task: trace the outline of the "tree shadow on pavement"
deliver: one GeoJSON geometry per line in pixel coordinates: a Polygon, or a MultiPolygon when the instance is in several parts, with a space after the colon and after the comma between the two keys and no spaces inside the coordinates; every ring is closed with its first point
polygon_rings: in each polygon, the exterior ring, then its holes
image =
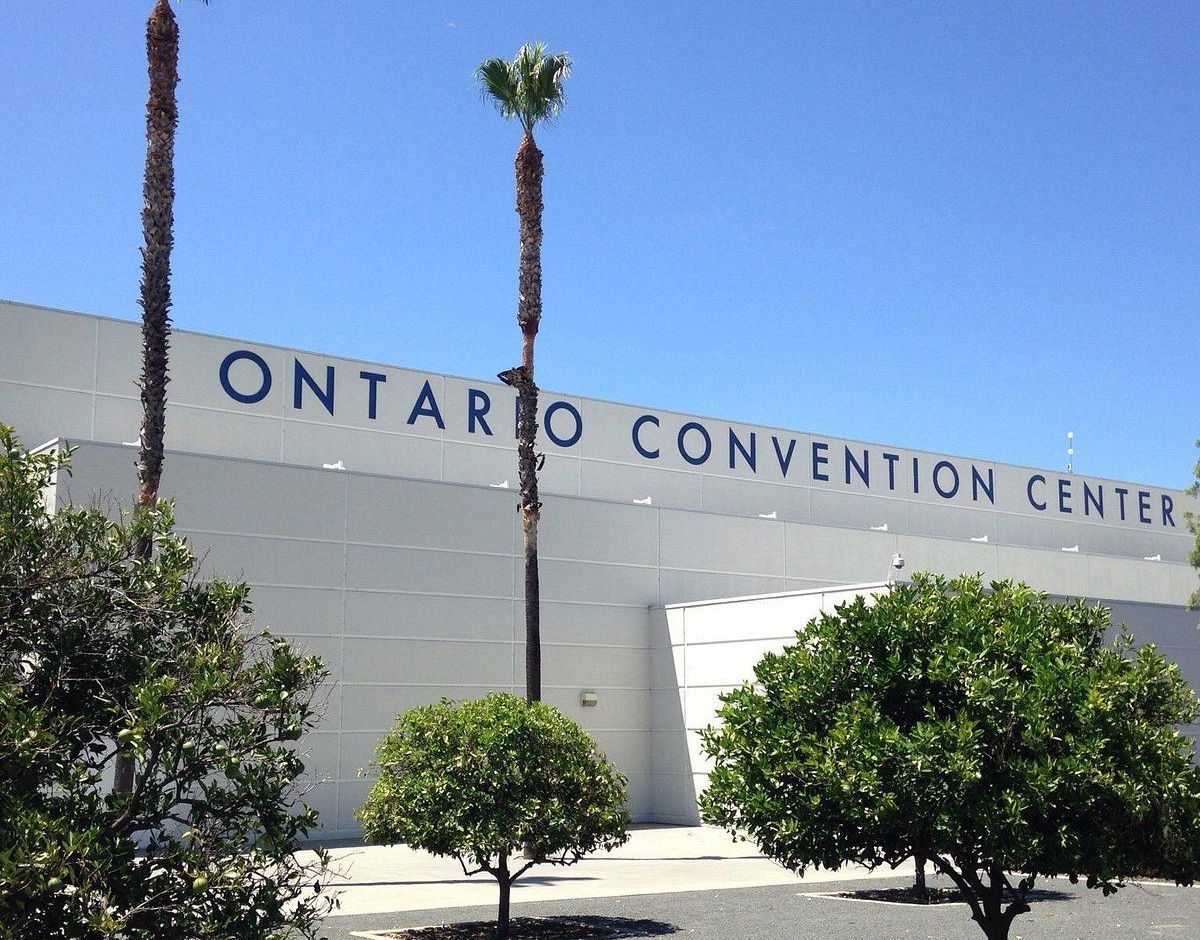
{"type": "MultiPolygon", "coordinates": [[[[561,916],[526,918],[514,918],[510,925],[509,940],[615,940],[661,936],[677,932],[679,927],[656,920],[593,915],[561,916]]],[[[400,940],[492,940],[495,936],[495,924],[491,921],[485,921],[385,932],[379,935],[400,940]]]]}

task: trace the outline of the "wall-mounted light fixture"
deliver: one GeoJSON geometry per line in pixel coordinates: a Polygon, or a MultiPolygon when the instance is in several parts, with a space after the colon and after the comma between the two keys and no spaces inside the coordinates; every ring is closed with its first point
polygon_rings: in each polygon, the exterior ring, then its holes
{"type": "Polygon", "coordinates": [[[333,463],[326,463],[322,465],[323,469],[343,471],[347,469],[340,459],[333,463]]]}
{"type": "Polygon", "coordinates": [[[1076,545],[1068,547],[1061,547],[1063,552],[1073,553],[1077,553],[1081,550],[1078,544],[1076,545]]]}
{"type": "Polygon", "coordinates": [[[598,697],[596,692],[592,690],[583,690],[580,694],[580,706],[587,708],[597,707],[598,702],[598,697]]]}
{"type": "Polygon", "coordinates": [[[762,519],[774,520],[777,519],[777,511],[773,510],[763,513],[759,513],[758,517],[762,519]]]}
{"type": "Polygon", "coordinates": [[[971,537],[970,541],[978,543],[989,543],[989,536],[985,534],[979,537],[971,537]]]}
{"type": "Polygon", "coordinates": [[[886,522],[881,525],[877,526],[871,526],[870,529],[871,531],[884,532],[889,532],[889,527],[886,522]]]}
{"type": "Polygon", "coordinates": [[[633,501],[635,504],[648,506],[652,506],[652,496],[648,496],[641,499],[635,498],[633,501]]]}

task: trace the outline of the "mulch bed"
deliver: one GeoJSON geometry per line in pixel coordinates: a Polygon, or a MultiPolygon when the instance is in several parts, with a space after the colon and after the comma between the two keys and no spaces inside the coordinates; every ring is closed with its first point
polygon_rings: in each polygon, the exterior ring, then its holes
{"type": "Polygon", "coordinates": [[[837,896],[859,900],[920,905],[931,905],[957,903],[966,903],[959,889],[929,888],[922,897],[912,887],[898,888],[865,889],[849,892],[842,892],[837,896]]]}
{"type": "MultiPolygon", "coordinates": [[[[676,927],[658,921],[608,917],[554,917],[550,918],[515,918],[510,921],[509,940],[614,940],[618,938],[654,937],[676,932],[676,927]]],[[[398,940],[495,940],[495,921],[481,921],[384,932],[380,935],[398,940]]]]}

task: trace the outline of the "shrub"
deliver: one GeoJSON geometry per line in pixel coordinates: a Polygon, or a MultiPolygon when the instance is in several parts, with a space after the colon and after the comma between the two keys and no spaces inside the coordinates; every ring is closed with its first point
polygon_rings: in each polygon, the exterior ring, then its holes
{"type": "Polygon", "coordinates": [[[317,659],[298,655],[285,641],[248,629],[249,604],[246,585],[197,579],[197,559],[173,532],[166,505],[138,520],[111,520],[94,509],[63,507],[50,515],[42,498],[55,473],[67,471],[64,455],[29,453],[0,425],[0,937],[165,940],[277,938],[293,930],[312,937],[320,908],[311,891],[323,875],[322,855],[312,864],[298,862],[291,852],[315,821],[315,812],[293,805],[295,782],[303,767],[293,742],[314,723],[313,697],[325,670],[317,659]],[[113,795],[103,781],[118,753],[135,755],[137,772],[132,794],[113,795]],[[151,523],[156,550],[151,560],[136,558],[137,543],[151,523]]]}
{"type": "Polygon", "coordinates": [[[750,836],[768,855],[790,868],[897,865],[909,857],[923,856],[956,883],[988,938],[1006,938],[1013,918],[1028,909],[1027,896],[1037,877],[1064,874],[1111,894],[1125,876],[1155,868],[1184,884],[1191,883],[1200,862],[1200,773],[1193,761],[1193,744],[1173,726],[1194,720],[1197,701],[1177,670],[1149,646],[1135,650],[1128,635],[1107,646],[1108,610],[1082,603],[1053,603],[1025,586],[1002,581],[985,590],[979,577],[944,578],[921,575],[873,600],[859,598],[815,619],[784,652],[766,655],[755,668],[755,681],[723,696],[720,727],[706,730],[703,745],[716,762],[701,803],[705,819],[750,836]]]}
{"type": "Polygon", "coordinates": [[[358,815],[370,842],[401,843],[442,856],[456,857],[467,876],[485,871],[497,879],[500,891],[498,934],[507,936],[511,884],[535,863],[570,865],[596,849],[610,850],[626,842],[625,779],[606,759],[583,729],[551,706],[505,694],[493,694],[481,699],[459,702],[447,700],[406,711],[378,747],[376,762],[380,774],[358,815]]]}

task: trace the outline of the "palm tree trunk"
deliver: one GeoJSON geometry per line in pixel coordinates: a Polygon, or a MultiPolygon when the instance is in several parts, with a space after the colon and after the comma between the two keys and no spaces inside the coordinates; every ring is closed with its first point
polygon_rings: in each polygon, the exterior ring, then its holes
{"type": "MultiPolygon", "coordinates": [[[[147,53],[150,89],[147,103],[146,126],[147,147],[144,178],[142,222],[144,238],[140,305],[143,311],[143,359],[141,377],[142,418],[139,436],[137,510],[142,513],[156,505],[162,468],[170,323],[170,256],[173,245],[174,142],[177,119],[176,87],[178,82],[178,25],[168,0],[157,0],[147,23],[147,53]]],[[[122,756],[117,758],[114,791],[118,793],[132,793],[134,778],[134,759],[122,756]]],[[[149,532],[138,542],[138,557],[150,558],[153,542],[149,532]]]]}
{"type": "Polygon", "coordinates": [[[543,160],[532,134],[527,132],[523,138],[515,159],[516,203],[520,227],[519,284],[518,322],[522,333],[522,365],[508,373],[518,393],[518,473],[520,489],[520,509],[525,559],[526,683],[527,701],[541,700],[540,591],[537,536],[541,505],[538,492],[536,443],[538,390],[534,376],[534,346],[541,315],[541,257],[543,200],[542,195],[543,160]]]}

